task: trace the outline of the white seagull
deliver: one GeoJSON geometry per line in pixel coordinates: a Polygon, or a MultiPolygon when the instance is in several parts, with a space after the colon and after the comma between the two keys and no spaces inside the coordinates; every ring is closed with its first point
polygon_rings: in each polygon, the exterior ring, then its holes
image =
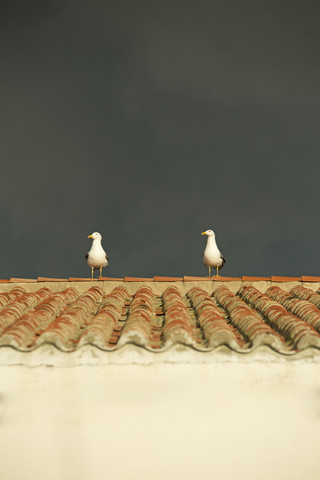
{"type": "Polygon", "coordinates": [[[92,279],[93,277],[93,271],[100,269],[100,276],[102,276],[102,268],[107,266],[109,259],[101,244],[102,237],[100,233],[95,232],[87,237],[93,239],[92,245],[90,251],[86,255],[87,262],[89,267],[91,267],[92,271],[92,279]]]}
{"type": "Polygon", "coordinates": [[[208,236],[206,247],[204,253],[203,259],[203,263],[209,267],[209,278],[211,275],[211,267],[217,268],[217,276],[219,276],[219,270],[221,270],[226,260],[219,250],[216,243],[215,237],[215,233],[210,229],[200,234],[208,236]]]}

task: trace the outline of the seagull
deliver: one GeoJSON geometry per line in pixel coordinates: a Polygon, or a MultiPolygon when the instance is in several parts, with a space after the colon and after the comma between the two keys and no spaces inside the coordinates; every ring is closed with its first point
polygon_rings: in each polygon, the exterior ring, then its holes
{"type": "Polygon", "coordinates": [[[102,268],[107,266],[109,259],[101,244],[102,237],[100,233],[95,232],[87,237],[93,239],[92,245],[90,250],[85,257],[89,266],[92,270],[92,279],[93,277],[93,271],[100,269],[100,276],[102,276],[102,268]]]}
{"type": "Polygon", "coordinates": [[[217,268],[217,276],[219,276],[219,270],[221,270],[226,260],[219,250],[216,243],[215,237],[215,233],[210,229],[201,233],[201,235],[207,235],[207,242],[203,258],[203,263],[209,267],[209,278],[211,275],[211,267],[217,268]]]}

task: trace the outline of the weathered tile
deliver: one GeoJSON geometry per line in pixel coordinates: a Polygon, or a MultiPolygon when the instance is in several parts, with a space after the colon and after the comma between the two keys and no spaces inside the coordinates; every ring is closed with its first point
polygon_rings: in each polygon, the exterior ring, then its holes
{"type": "Polygon", "coordinates": [[[48,342],[64,352],[72,352],[89,344],[106,351],[117,350],[129,343],[150,351],[159,352],[178,345],[189,347],[204,353],[223,346],[239,353],[249,353],[260,345],[268,346],[280,354],[293,354],[309,347],[320,349],[320,289],[316,292],[301,285],[300,280],[288,291],[273,284],[263,293],[259,290],[260,280],[265,280],[269,277],[243,277],[243,283],[238,292],[234,294],[234,278],[230,277],[230,289],[227,277],[220,277],[224,283],[220,286],[215,281],[202,283],[204,278],[186,277],[156,277],[149,279],[127,277],[127,284],[121,279],[112,281],[117,285],[112,289],[108,289],[108,281],[93,284],[91,279],[73,279],[67,283],[68,287],[59,289],[55,279],[40,277],[41,285],[14,286],[10,290],[0,293],[0,346],[10,346],[18,350],[29,352],[48,342]],[[193,282],[192,288],[188,288],[188,278],[193,282]],[[249,286],[245,281],[255,284],[249,286]],[[171,282],[170,287],[164,282],[171,282]],[[203,288],[196,285],[198,281],[203,288]]]}

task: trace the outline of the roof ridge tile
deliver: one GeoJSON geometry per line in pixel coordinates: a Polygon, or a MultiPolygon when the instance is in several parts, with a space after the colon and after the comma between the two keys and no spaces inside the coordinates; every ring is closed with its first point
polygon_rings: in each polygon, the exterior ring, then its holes
{"type": "Polygon", "coordinates": [[[281,276],[275,276],[271,275],[271,281],[274,282],[296,282],[301,281],[301,277],[297,277],[281,276]]]}

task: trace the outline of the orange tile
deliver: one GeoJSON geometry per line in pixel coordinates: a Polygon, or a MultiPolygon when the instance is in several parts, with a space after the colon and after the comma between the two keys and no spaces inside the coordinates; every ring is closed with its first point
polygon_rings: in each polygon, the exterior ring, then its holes
{"type": "Polygon", "coordinates": [[[302,281],[307,282],[320,282],[320,276],[302,276],[301,279],[302,281]]]}
{"type": "Polygon", "coordinates": [[[242,281],[270,281],[270,277],[251,276],[242,276],[242,281]]]}
{"type": "Polygon", "coordinates": [[[153,281],[153,278],[136,277],[124,277],[124,281],[129,282],[136,282],[151,281],[149,282],[153,281]]]}
{"type": "MultiPolygon", "coordinates": [[[[228,283],[235,280],[240,287],[240,277],[198,277],[186,276],[187,281],[194,280],[184,289],[180,288],[181,284],[173,282],[181,277],[154,277],[155,282],[173,279],[171,284],[163,289],[161,306],[156,300],[159,290],[150,278],[126,277],[129,281],[138,283],[130,290],[136,290],[135,295],[127,293],[128,285],[123,285],[122,279],[114,279],[115,284],[109,296],[115,300],[105,304],[105,290],[98,279],[70,277],[71,281],[89,282],[81,295],[76,288],[65,288],[62,283],[58,297],[42,285],[11,284],[10,292],[1,293],[1,302],[4,306],[25,301],[24,297],[27,293],[28,321],[21,320],[20,308],[8,308],[3,318],[6,335],[1,337],[5,345],[13,347],[19,351],[30,351],[47,342],[67,351],[77,350],[83,345],[82,340],[88,341],[93,347],[116,351],[132,339],[131,334],[138,331],[135,348],[145,348],[150,351],[155,351],[174,344],[197,350],[204,357],[207,346],[214,348],[221,345],[230,348],[230,352],[249,353],[258,345],[270,346],[280,355],[294,354],[298,351],[310,347],[320,349],[320,336],[308,322],[307,316],[313,321],[318,311],[316,306],[296,298],[292,305],[284,307],[285,300],[291,297],[291,292],[286,292],[274,282],[265,294],[259,291],[259,282],[253,286],[244,282],[236,294],[228,283]],[[268,323],[261,320],[260,309],[266,307],[268,323]],[[82,299],[73,310],[63,308],[75,300],[82,299]],[[50,305],[49,309],[43,308],[40,325],[38,305],[50,305]],[[209,281],[212,289],[201,289],[201,281],[209,281]],[[191,302],[185,303],[185,290],[191,302]],[[291,309],[301,306],[292,316],[291,309]],[[161,317],[159,322],[154,321],[156,315],[161,317]],[[214,300],[210,295],[214,289],[214,300]]],[[[302,297],[307,292],[314,295],[310,285],[301,286],[301,282],[293,282],[295,298],[299,296],[299,288],[302,297]]],[[[43,281],[63,281],[44,277],[38,277],[43,281]]],[[[244,276],[245,279],[265,279],[270,277],[256,277],[244,276]]],[[[272,277],[292,281],[295,277],[272,277]]],[[[35,279],[13,279],[22,282],[35,279]]],[[[319,332],[320,315],[316,319],[319,332]]],[[[102,281],[111,277],[100,277],[102,281]]]]}
{"type": "Polygon", "coordinates": [[[164,282],[182,281],[183,281],[183,277],[169,277],[155,276],[153,280],[153,281],[164,282]]]}
{"type": "Polygon", "coordinates": [[[301,281],[301,277],[295,277],[277,276],[271,276],[271,281],[274,282],[294,282],[301,281]]]}

